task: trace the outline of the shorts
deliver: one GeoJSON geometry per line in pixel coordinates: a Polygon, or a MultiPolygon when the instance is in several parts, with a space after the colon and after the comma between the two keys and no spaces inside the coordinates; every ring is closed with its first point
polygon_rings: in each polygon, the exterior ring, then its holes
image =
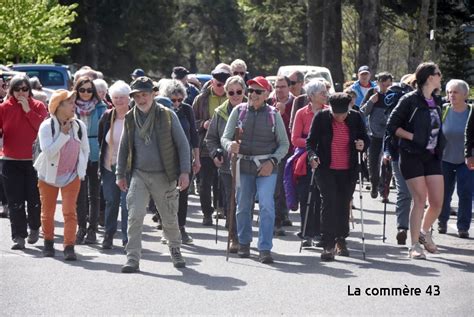
{"type": "Polygon", "coordinates": [[[428,151],[421,153],[412,154],[400,148],[400,157],[399,161],[400,169],[401,173],[405,180],[413,178],[422,176],[437,175],[442,175],[441,160],[436,157],[435,155],[428,151]]]}

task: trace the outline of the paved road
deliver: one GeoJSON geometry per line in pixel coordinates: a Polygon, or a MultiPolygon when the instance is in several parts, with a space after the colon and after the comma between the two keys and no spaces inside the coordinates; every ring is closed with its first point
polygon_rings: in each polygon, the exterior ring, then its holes
{"type": "MultiPolygon", "coordinates": [[[[160,243],[161,232],[156,230],[150,214],[145,221],[143,258],[141,262],[141,273],[130,275],[121,274],[120,269],[125,260],[121,246],[109,251],[102,251],[98,245],[76,247],[79,257],[79,261],[64,263],[61,252],[57,252],[55,258],[41,258],[42,240],[23,251],[11,251],[9,221],[0,218],[0,304],[2,316],[51,315],[273,315],[432,315],[472,316],[472,308],[474,277],[474,243],[472,239],[464,240],[456,238],[454,220],[450,222],[447,235],[434,235],[441,252],[435,255],[429,254],[426,262],[407,259],[407,248],[395,244],[396,225],[393,204],[388,204],[387,229],[387,241],[382,244],[383,203],[369,198],[368,192],[364,191],[364,216],[367,258],[363,261],[361,249],[359,210],[354,210],[356,225],[348,241],[351,258],[337,258],[336,262],[326,263],[320,262],[320,249],[307,249],[298,254],[299,241],[294,234],[298,229],[299,214],[290,213],[295,226],[287,228],[288,235],[274,240],[275,265],[260,264],[256,259],[257,251],[252,249],[252,259],[242,259],[232,256],[227,263],[225,257],[226,238],[221,226],[217,245],[214,240],[215,229],[201,226],[198,196],[190,196],[189,230],[195,241],[193,246],[182,246],[188,267],[180,270],[173,268],[166,246],[160,243]],[[414,295],[404,296],[405,288],[414,295]],[[394,296],[381,295],[388,291],[394,296]],[[416,297],[416,289],[420,289],[420,294],[416,297]]],[[[61,248],[62,220],[58,206],[56,249],[61,248]]],[[[120,245],[120,237],[116,235],[115,244],[120,245]]],[[[390,199],[395,200],[392,192],[390,199]]]]}

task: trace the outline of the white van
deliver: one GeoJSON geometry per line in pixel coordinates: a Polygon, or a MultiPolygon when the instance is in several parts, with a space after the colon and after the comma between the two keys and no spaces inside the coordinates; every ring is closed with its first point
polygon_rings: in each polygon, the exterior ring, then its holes
{"type": "Polygon", "coordinates": [[[297,70],[302,72],[307,78],[322,78],[326,80],[331,84],[330,93],[335,93],[334,85],[331,74],[329,69],[325,67],[305,65],[287,65],[285,66],[280,66],[277,75],[280,76],[289,76],[293,72],[297,70]]]}

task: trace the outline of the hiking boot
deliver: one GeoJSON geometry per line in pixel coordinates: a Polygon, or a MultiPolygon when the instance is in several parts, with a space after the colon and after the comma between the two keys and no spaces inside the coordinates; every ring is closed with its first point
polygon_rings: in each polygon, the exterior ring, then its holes
{"type": "Polygon", "coordinates": [[[371,189],[370,193],[371,197],[371,198],[376,199],[378,196],[378,192],[376,187],[374,186],[372,186],[371,189]]]}
{"type": "Polygon", "coordinates": [[[84,244],[84,240],[87,233],[87,230],[84,228],[79,228],[79,229],[76,234],[76,245],[83,244],[84,244]]]}
{"type": "Polygon", "coordinates": [[[447,223],[438,222],[438,233],[441,234],[446,234],[447,232],[447,223]]]}
{"type": "Polygon", "coordinates": [[[459,238],[468,239],[469,237],[469,232],[466,230],[458,230],[458,236],[459,238]]]}
{"type": "Polygon", "coordinates": [[[334,247],[330,248],[331,247],[325,247],[322,253],[321,254],[321,260],[324,261],[334,261],[335,257],[335,251],[334,247]]]}
{"type": "Polygon", "coordinates": [[[44,257],[53,257],[55,256],[54,241],[52,240],[44,240],[44,247],[42,253],[44,257]]]}
{"type": "Polygon", "coordinates": [[[301,244],[302,247],[311,247],[313,246],[313,242],[312,238],[309,238],[309,237],[305,239],[304,238],[301,244]]]}
{"type": "Polygon", "coordinates": [[[29,244],[33,244],[37,242],[39,238],[39,229],[33,230],[35,229],[31,229],[29,234],[27,238],[27,243],[29,244]]]}
{"type": "Polygon", "coordinates": [[[281,222],[282,226],[291,227],[293,225],[292,222],[287,215],[285,215],[282,220],[281,222]]]}
{"type": "Polygon", "coordinates": [[[237,239],[231,239],[229,249],[229,253],[233,253],[234,254],[238,252],[239,248],[239,244],[237,239]]]}
{"type": "Polygon", "coordinates": [[[170,247],[170,253],[174,268],[184,268],[185,266],[185,261],[181,254],[180,249],[179,247],[170,247]]]}
{"type": "Polygon", "coordinates": [[[121,271],[123,273],[135,273],[139,271],[139,262],[137,261],[129,258],[124,266],[122,266],[121,271]]]}
{"type": "Polygon", "coordinates": [[[274,262],[273,257],[272,259],[271,251],[267,250],[264,250],[259,252],[259,258],[258,258],[260,263],[266,264],[270,264],[274,262]]]}
{"type": "Polygon", "coordinates": [[[193,239],[186,231],[184,226],[183,226],[179,228],[180,230],[182,242],[184,244],[191,244],[193,243],[193,239]]]}
{"type": "Polygon", "coordinates": [[[436,253],[437,251],[437,247],[433,240],[432,239],[431,232],[426,232],[428,233],[424,234],[420,232],[419,241],[419,243],[423,244],[424,248],[429,252],[432,253],[436,253]]]}
{"type": "Polygon", "coordinates": [[[280,226],[275,226],[274,229],[274,236],[286,236],[286,233],[284,229],[280,226]]]}
{"type": "Polygon", "coordinates": [[[96,232],[95,229],[91,228],[90,227],[87,231],[87,235],[84,241],[86,245],[87,244],[93,244],[97,242],[96,232]]]}
{"type": "Polygon", "coordinates": [[[344,256],[348,257],[349,255],[349,251],[347,248],[347,243],[345,239],[343,238],[339,238],[341,239],[337,239],[336,244],[336,254],[339,256],[344,256]]]}
{"type": "Polygon", "coordinates": [[[102,249],[112,249],[113,247],[113,234],[108,234],[106,233],[103,240],[102,245],[102,249]]]}
{"type": "Polygon", "coordinates": [[[202,225],[207,226],[212,226],[213,224],[212,215],[205,215],[203,216],[202,225]]]}
{"type": "Polygon", "coordinates": [[[396,236],[397,244],[400,245],[404,245],[406,244],[407,234],[407,230],[405,229],[399,229],[397,234],[396,236]]]}
{"type": "Polygon", "coordinates": [[[15,237],[13,240],[14,243],[11,248],[13,250],[21,250],[25,249],[25,239],[21,237],[15,237]]]}
{"type": "Polygon", "coordinates": [[[0,213],[0,218],[8,218],[9,216],[9,211],[7,203],[6,205],[5,203],[2,207],[2,211],[0,213]]]}
{"type": "Polygon", "coordinates": [[[249,258],[250,256],[250,245],[239,244],[238,251],[237,253],[240,258],[249,258]]]}
{"type": "Polygon", "coordinates": [[[69,245],[64,248],[64,260],[67,261],[76,261],[77,259],[77,257],[74,250],[74,245],[69,245]]]}
{"type": "Polygon", "coordinates": [[[421,247],[420,243],[416,243],[410,248],[409,253],[409,257],[412,259],[426,259],[426,255],[424,253],[422,248],[421,247]]]}

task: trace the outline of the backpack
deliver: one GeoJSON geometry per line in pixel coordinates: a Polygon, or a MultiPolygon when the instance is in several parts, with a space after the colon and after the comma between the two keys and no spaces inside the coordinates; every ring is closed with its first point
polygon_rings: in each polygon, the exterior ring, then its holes
{"type": "MultiPolygon", "coordinates": [[[[239,107],[239,112],[238,127],[242,128],[243,122],[248,112],[248,103],[242,103],[239,107]]],[[[267,112],[270,122],[271,120],[272,126],[272,131],[274,134],[275,130],[275,122],[276,110],[274,107],[270,106],[267,105],[267,112]]]]}
{"type": "Polygon", "coordinates": [[[402,96],[407,93],[413,91],[412,87],[408,85],[404,84],[395,84],[397,85],[392,85],[387,91],[385,95],[384,102],[386,106],[386,110],[385,111],[387,115],[390,114],[397,104],[402,96]]]}
{"type": "MultiPolygon", "coordinates": [[[[40,146],[39,135],[38,135],[32,145],[32,156],[33,162],[35,162],[41,153],[42,151],[40,146]]],[[[77,119],[73,120],[78,124],[79,127],[78,134],[79,139],[82,140],[82,128],[80,124],[77,119]]],[[[51,120],[51,125],[50,123],[51,129],[51,135],[54,136],[55,132],[55,127],[53,123],[53,120],[51,120]]]]}

